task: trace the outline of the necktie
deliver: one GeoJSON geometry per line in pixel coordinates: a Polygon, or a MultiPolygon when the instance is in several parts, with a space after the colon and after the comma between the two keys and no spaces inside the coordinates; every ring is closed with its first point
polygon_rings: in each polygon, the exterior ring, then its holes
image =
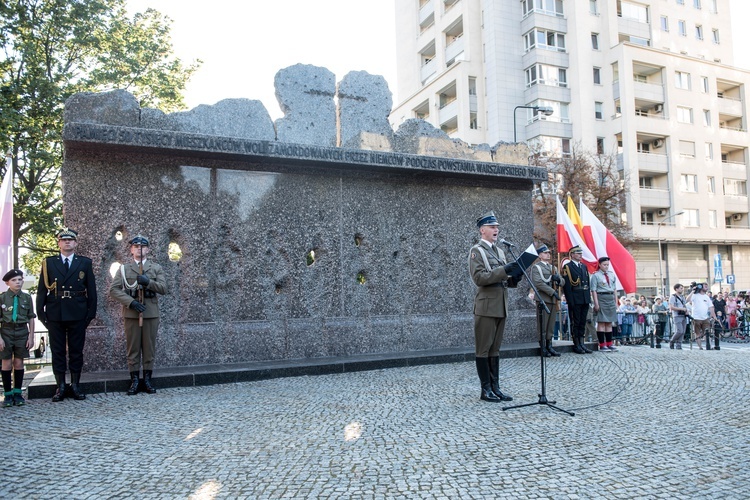
{"type": "Polygon", "coordinates": [[[18,295],[14,296],[13,304],[12,321],[14,324],[17,320],[18,297],[19,296],[16,296],[18,295]]]}
{"type": "Polygon", "coordinates": [[[608,285],[610,284],[610,282],[609,277],[607,273],[605,273],[605,278],[608,285]]]}
{"type": "Polygon", "coordinates": [[[64,259],[64,265],[67,273],[68,270],[69,272],[69,259],[67,258],[64,259]]]}

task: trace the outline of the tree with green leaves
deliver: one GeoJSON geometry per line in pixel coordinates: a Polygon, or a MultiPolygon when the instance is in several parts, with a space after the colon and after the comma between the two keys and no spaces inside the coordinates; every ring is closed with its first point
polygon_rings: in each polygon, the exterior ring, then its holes
{"type": "MultiPolygon", "coordinates": [[[[56,249],[52,236],[62,225],[60,170],[63,158],[62,136],[64,102],[74,93],[87,91],[98,92],[122,88],[132,93],[143,107],[157,108],[167,112],[184,109],[183,92],[188,81],[201,62],[197,60],[187,65],[174,56],[170,35],[171,20],[152,9],[128,17],[125,0],[10,0],[0,3],[0,41],[4,50],[0,57],[0,147],[11,154],[14,183],[14,225],[16,266],[19,246],[32,250],[29,263],[35,259],[33,253],[56,249]]],[[[0,172],[4,177],[6,168],[3,161],[0,172]]]]}
{"type": "Polygon", "coordinates": [[[535,223],[534,236],[537,241],[544,242],[556,253],[556,196],[566,208],[568,193],[577,204],[581,195],[585,204],[622,244],[627,247],[632,241],[630,229],[620,215],[625,212],[627,191],[618,167],[616,155],[592,153],[584,150],[576,143],[570,153],[558,156],[546,156],[533,149],[529,164],[546,168],[548,172],[548,181],[535,187],[533,202],[535,223]]]}

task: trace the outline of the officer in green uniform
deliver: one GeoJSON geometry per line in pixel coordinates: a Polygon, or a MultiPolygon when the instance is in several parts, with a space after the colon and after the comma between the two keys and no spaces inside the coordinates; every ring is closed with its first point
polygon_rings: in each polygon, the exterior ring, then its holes
{"type": "Polygon", "coordinates": [[[471,248],[469,255],[469,266],[471,278],[477,287],[474,304],[475,362],[482,389],[480,399],[489,402],[511,401],[512,397],[502,393],[499,388],[499,352],[503,337],[505,322],[508,312],[507,306],[508,300],[507,288],[516,286],[522,275],[520,268],[517,263],[507,264],[504,252],[495,245],[498,237],[498,222],[494,212],[489,212],[476,220],[481,240],[471,248]]]}
{"type": "Polygon", "coordinates": [[[9,290],[0,293],[1,322],[0,327],[0,352],[2,380],[4,391],[4,406],[20,406],[26,403],[22,395],[22,386],[24,374],[24,368],[23,359],[29,357],[29,350],[34,346],[34,318],[33,305],[31,296],[21,290],[23,285],[23,271],[13,268],[2,277],[9,290]]]}
{"type": "Polygon", "coordinates": [[[564,281],[550,261],[551,253],[547,245],[541,245],[537,250],[540,261],[531,267],[531,280],[539,292],[536,297],[537,305],[537,322],[539,333],[539,340],[542,357],[561,356],[552,346],[552,342],[557,304],[560,298],[559,293],[556,288],[562,285],[564,281]],[[549,312],[545,310],[541,303],[542,301],[546,304],[549,312]]]}
{"type": "Polygon", "coordinates": [[[143,385],[147,393],[152,394],[156,393],[152,380],[157,333],[160,320],[160,314],[158,302],[158,294],[167,294],[167,287],[164,272],[160,265],[147,258],[150,250],[148,238],[138,235],[130,241],[130,252],[134,261],[119,267],[109,291],[110,296],[123,305],[123,312],[127,354],[127,361],[131,379],[131,385],[127,392],[128,396],[138,394],[140,381],[139,376],[141,362],[143,367],[143,385]]]}

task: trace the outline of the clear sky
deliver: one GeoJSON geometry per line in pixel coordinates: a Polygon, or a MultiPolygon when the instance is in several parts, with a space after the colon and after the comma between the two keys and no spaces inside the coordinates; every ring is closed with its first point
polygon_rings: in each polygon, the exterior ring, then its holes
{"type": "MultiPolygon", "coordinates": [[[[273,79],[278,70],[299,63],[310,64],[327,68],[334,73],[338,82],[350,71],[364,70],[372,74],[384,76],[394,94],[394,105],[400,96],[396,96],[395,23],[395,0],[215,0],[207,1],[185,0],[127,0],[132,12],[153,8],[172,18],[172,37],[177,56],[187,61],[200,58],[204,63],[188,85],[186,92],[186,103],[190,109],[200,104],[213,104],[221,99],[238,97],[261,100],[273,119],[283,116],[274,95],[273,79]]],[[[750,30],[745,26],[750,16],[750,0],[730,0],[731,4],[736,65],[750,69],[750,30]]]]}

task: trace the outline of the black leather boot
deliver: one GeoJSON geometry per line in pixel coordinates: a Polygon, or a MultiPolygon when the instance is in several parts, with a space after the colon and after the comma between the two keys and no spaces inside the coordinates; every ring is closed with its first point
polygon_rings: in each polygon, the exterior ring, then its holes
{"type": "Polygon", "coordinates": [[[585,345],[584,337],[579,337],[579,344],[584,353],[588,354],[589,353],[593,353],[593,351],[587,348],[585,345]]]}
{"type": "Polygon", "coordinates": [[[574,345],[572,349],[574,353],[581,354],[585,354],[585,351],[581,348],[580,344],[580,340],[579,337],[573,337],[573,341],[574,345]]]}
{"type": "Polygon", "coordinates": [[[55,393],[52,399],[53,402],[59,402],[64,401],[65,397],[65,372],[54,372],[55,379],[57,388],[55,393]]]}
{"type": "Polygon", "coordinates": [[[555,350],[552,346],[551,340],[548,340],[547,343],[547,350],[551,356],[557,357],[561,356],[561,354],[555,350]]]}
{"type": "Polygon", "coordinates": [[[499,357],[487,357],[488,362],[490,381],[490,385],[493,393],[502,401],[512,401],[513,398],[502,393],[499,388],[499,357]]]}
{"type": "Polygon", "coordinates": [[[135,371],[130,373],[131,381],[131,385],[127,391],[127,395],[136,395],[138,392],[138,387],[140,382],[139,377],[139,371],[135,371]]]}
{"type": "Polygon", "coordinates": [[[71,372],[71,389],[73,393],[74,400],[85,400],[86,396],[82,389],[80,385],[80,380],[81,372],[71,372]]]}
{"type": "Polygon", "coordinates": [[[151,382],[152,370],[144,370],[144,383],[145,389],[148,394],[154,394],[157,392],[151,382]]]}
{"type": "Polygon", "coordinates": [[[539,342],[541,355],[544,357],[551,357],[552,355],[549,351],[547,347],[545,347],[543,343],[541,341],[539,342]]]}
{"type": "Polygon", "coordinates": [[[481,388],[481,394],[480,399],[484,401],[499,403],[499,402],[503,401],[495,395],[491,388],[489,364],[487,358],[481,358],[477,357],[475,360],[477,371],[480,380],[481,388]]]}

